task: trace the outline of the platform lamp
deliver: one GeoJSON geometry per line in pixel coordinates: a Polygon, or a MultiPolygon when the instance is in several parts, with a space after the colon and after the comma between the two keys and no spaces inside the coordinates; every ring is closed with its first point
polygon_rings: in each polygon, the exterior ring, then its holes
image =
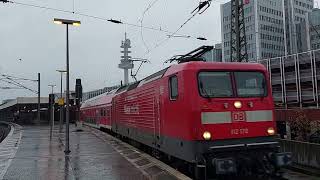
{"type": "Polygon", "coordinates": [[[65,148],[65,154],[69,154],[70,153],[69,144],[69,113],[69,98],[70,94],[69,89],[69,25],[76,26],[80,26],[81,22],[80,21],[63,19],[54,18],[54,23],[57,24],[66,25],[66,134],[65,132],[66,138],[65,136],[66,141],[65,148]]]}

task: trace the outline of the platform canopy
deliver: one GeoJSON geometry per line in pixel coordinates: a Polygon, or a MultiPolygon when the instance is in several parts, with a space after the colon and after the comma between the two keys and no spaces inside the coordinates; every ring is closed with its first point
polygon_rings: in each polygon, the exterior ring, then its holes
{"type": "MultiPolygon", "coordinates": [[[[37,104],[38,102],[38,97],[18,97],[18,98],[10,100],[5,101],[5,103],[2,103],[0,106],[0,110],[1,110],[17,105],[21,105],[25,104],[28,105],[33,104],[37,104]]],[[[40,100],[40,104],[47,104],[49,100],[48,97],[41,97],[40,100]]]]}

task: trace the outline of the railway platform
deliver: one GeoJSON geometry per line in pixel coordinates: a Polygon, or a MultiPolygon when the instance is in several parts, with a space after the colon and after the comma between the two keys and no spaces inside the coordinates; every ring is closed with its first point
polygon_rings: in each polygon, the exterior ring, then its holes
{"type": "Polygon", "coordinates": [[[54,180],[58,179],[71,180],[75,179],[79,180],[84,179],[96,180],[100,179],[117,180],[162,179],[174,180],[175,179],[190,179],[180,173],[143,153],[105,133],[88,127],[83,127],[83,132],[77,132],[72,124],[70,131],[70,147],[71,153],[65,156],[64,149],[64,133],[59,133],[58,129],[54,129],[54,135],[50,141],[49,126],[24,126],[14,125],[13,131],[11,131],[6,140],[0,146],[0,179],[9,180],[35,180],[39,179],[54,180]]]}

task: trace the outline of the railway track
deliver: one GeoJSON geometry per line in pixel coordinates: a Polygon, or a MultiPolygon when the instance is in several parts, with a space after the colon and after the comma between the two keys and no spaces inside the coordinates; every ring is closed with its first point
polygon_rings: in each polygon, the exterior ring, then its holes
{"type": "Polygon", "coordinates": [[[8,125],[4,124],[0,124],[0,143],[4,140],[10,131],[10,127],[8,125]]]}

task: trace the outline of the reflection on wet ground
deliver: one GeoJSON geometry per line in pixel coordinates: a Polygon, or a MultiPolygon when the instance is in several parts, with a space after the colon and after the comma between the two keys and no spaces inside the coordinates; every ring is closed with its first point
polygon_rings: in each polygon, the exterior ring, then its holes
{"type": "Polygon", "coordinates": [[[3,179],[26,180],[31,179],[29,180],[45,179],[50,180],[63,179],[67,180],[72,179],[106,179],[110,180],[127,179],[146,179],[144,175],[135,167],[119,154],[110,146],[89,132],[76,132],[71,129],[70,138],[70,147],[71,153],[66,157],[64,153],[64,134],[59,134],[58,131],[54,131],[54,136],[50,141],[49,136],[49,128],[44,126],[29,126],[23,127],[23,131],[20,146],[7,171],[3,179]]]}
{"type": "MultiPolygon", "coordinates": [[[[49,127],[43,126],[27,126],[22,128],[22,135],[19,147],[15,155],[0,157],[0,167],[9,167],[4,175],[4,180],[40,180],[44,179],[49,180],[54,180],[59,179],[63,180],[76,179],[74,180],[88,179],[128,180],[135,179],[133,180],[148,179],[146,175],[158,174],[156,179],[177,179],[164,171],[160,162],[155,162],[152,157],[147,158],[148,155],[144,155],[137,151],[129,148],[121,142],[100,131],[91,129],[81,132],[76,132],[72,127],[70,135],[70,147],[71,153],[65,156],[64,149],[64,133],[60,134],[55,129],[53,138],[50,141],[49,134],[49,127]]],[[[295,172],[285,169],[284,178],[291,180],[320,180],[320,177],[314,177],[295,172]]],[[[10,142],[6,148],[15,147],[21,135],[18,132],[10,142]]],[[[8,151],[4,147],[0,147],[0,156],[8,151]]],[[[186,178],[176,172],[171,172],[178,177],[186,178]]],[[[1,168],[0,170],[0,180],[1,178],[1,168]]],[[[235,177],[234,179],[240,179],[235,177]]]]}

